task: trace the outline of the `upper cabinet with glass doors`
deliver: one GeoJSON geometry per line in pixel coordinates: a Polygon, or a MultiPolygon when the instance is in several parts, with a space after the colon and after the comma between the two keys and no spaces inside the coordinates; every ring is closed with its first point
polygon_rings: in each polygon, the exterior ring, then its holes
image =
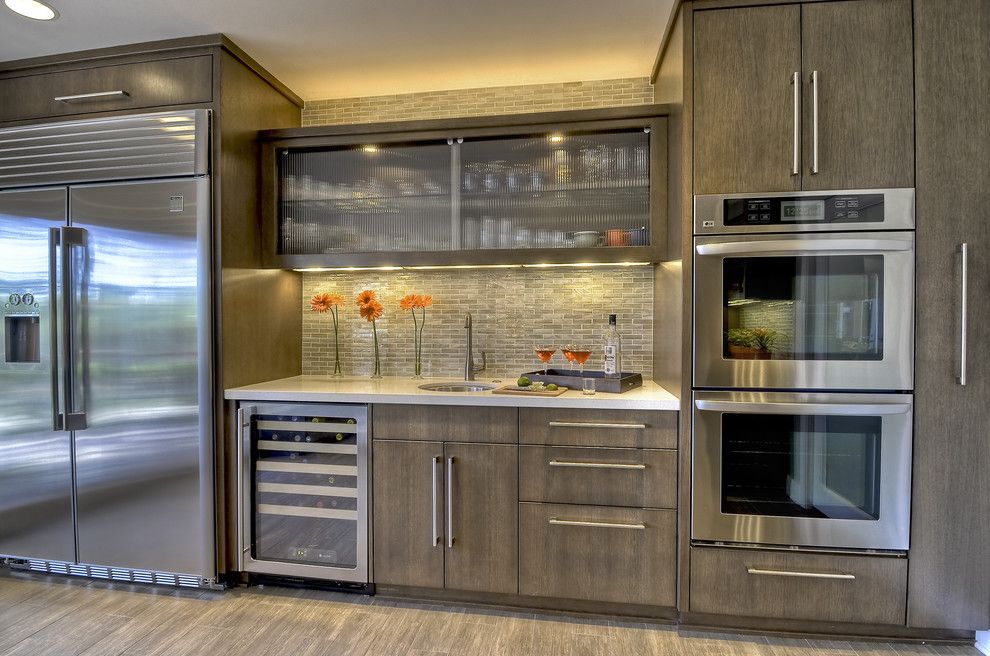
{"type": "Polygon", "coordinates": [[[572,263],[633,261],[648,262],[662,260],[666,247],[667,160],[666,119],[657,105],[618,110],[590,111],[362,126],[333,126],[274,131],[264,134],[266,187],[266,239],[275,266],[300,267],[572,263]]]}

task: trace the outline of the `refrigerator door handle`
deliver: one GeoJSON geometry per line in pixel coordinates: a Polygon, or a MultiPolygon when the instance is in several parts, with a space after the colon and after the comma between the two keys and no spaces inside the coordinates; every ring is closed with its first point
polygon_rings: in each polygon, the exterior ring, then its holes
{"type": "MultiPolygon", "coordinates": [[[[61,249],[62,301],[62,311],[64,326],[62,333],[62,351],[65,362],[63,367],[64,431],[83,430],[87,428],[85,390],[77,390],[78,384],[77,367],[81,366],[85,372],[89,364],[76,356],[77,339],[76,330],[79,309],[75,303],[76,288],[82,281],[77,279],[72,257],[74,248],[85,248],[87,244],[87,234],[84,229],[76,227],[66,227],[61,229],[60,245],[61,249]]],[[[80,294],[81,303],[85,303],[84,294],[80,294]]]]}
{"type": "Polygon", "coordinates": [[[48,255],[49,313],[50,335],[49,339],[50,355],[50,376],[52,411],[52,431],[63,431],[64,421],[60,404],[59,373],[58,308],[58,257],[61,239],[60,228],[49,228],[48,255]]]}

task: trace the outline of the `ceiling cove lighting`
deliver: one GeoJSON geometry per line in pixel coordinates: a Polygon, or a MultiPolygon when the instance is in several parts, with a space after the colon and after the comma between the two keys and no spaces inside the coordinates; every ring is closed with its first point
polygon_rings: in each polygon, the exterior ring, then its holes
{"type": "Polygon", "coordinates": [[[32,19],[42,21],[48,21],[57,18],[59,14],[55,9],[38,0],[4,0],[4,4],[12,11],[22,16],[32,19]]]}
{"type": "Polygon", "coordinates": [[[404,266],[358,267],[328,267],[294,268],[295,272],[341,272],[419,270],[455,270],[478,269],[507,269],[530,268],[563,268],[628,267],[651,266],[651,262],[611,262],[607,263],[595,262],[593,263],[561,263],[470,265],[426,265],[404,266]]]}

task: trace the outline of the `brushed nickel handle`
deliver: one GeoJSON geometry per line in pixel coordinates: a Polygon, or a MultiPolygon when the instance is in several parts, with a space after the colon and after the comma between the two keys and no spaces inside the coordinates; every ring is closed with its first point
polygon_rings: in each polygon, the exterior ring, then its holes
{"type": "Polygon", "coordinates": [[[245,508],[244,499],[245,495],[250,494],[250,483],[244,479],[244,463],[245,453],[250,453],[244,448],[250,439],[250,422],[247,418],[249,413],[254,414],[254,407],[249,408],[239,407],[236,413],[237,427],[235,445],[236,473],[237,481],[236,507],[237,537],[239,547],[237,559],[238,571],[243,571],[243,554],[250,550],[250,541],[245,539],[245,508]]]}
{"type": "Polygon", "coordinates": [[[448,548],[453,548],[455,540],[454,536],[453,515],[453,473],[454,457],[447,457],[447,487],[446,491],[447,497],[447,534],[448,538],[447,543],[448,548]]]}
{"type": "Polygon", "coordinates": [[[893,238],[883,239],[838,238],[825,240],[815,239],[794,238],[790,239],[763,240],[740,242],[724,242],[697,244],[696,249],[697,254],[705,256],[742,254],[789,253],[802,254],[812,252],[820,252],[836,254],[868,252],[901,252],[913,249],[913,241],[893,238]]]}
{"type": "Polygon", "coordinates": [[[634,464],[630,463],[614,463],[606,462],[584,461],[549,460],[548,465],[552,467],[566,467],[581,468],[604,469],[645,470],[647,465],[638,463],[634,464]]]}
{"type": "Polygon", "coordinates": [[[547,424],[551,427],[597,428],[612,429],[621,429],[642,430],[647,428],[647,425],[640,423],[636,424],[618,423],[596,422],[582,422],[560,421],[551,421],[547,424]]]}
{"type": "Polygon", "coordinates": [[[800,72],[793,72],[791,82],[793,89],[793,146],[792,175],[799,175],[800,173],[800,103],[800,72]]]}
{"type": "Polygon", "coordinates": [[[959,244],[958,252],[961,257],[960,311],[960,355],[959,374],[957,378],[958,385],[967,386],[967,366],[968,332],[967,326],[968,310],[968,243],[959,244]]]}
{"type": "Polygon", "coordinates": [[[778,570],[760,569],[751,567],[747,567],[747,573],[752,575],[773,576],[801,578],[827,579],[838,580],[853,580],[857,577],[852,574],[843,573],[839,574],[827,573],[809,572],[778,570]]]}
{"type": "Polygon", "coordinates": [[[79,309],[75,307],[75,291],[77,282],[73,266],[72,255],[73,247],[85,248],[87,244],[87,233],[85,229],[77,227],[66,227],[61,229],[62,314],[64,323],[62,351],[66,361],[63,371],[63,394],[64,406],[63,425],[65,430],[86,430],[87,420],[85,390],[80,390],[78,397],[76,393],[77,381],[74,358],[77,342],[75,334],[76,315],[79,309]],[[77,410],[77,404],[81,409],[77,410]]]}
{"type": "Polygon", "coordinates": [[[115,90],[111,91],[97,92],[59,96],[54,97],[54,101],[69,103],[67,102],[98,100],[129,97],[130,94],[124,90],[115,90]]]}
{"type": "Polygon", "coordinates": [[[58,311],[57,306],[58,284],[57,280],[58,254],[60,246],[60,228],[49,228],[49,273],[50,349],[50,375],[52,410],[52,431],[58,431],[63,430],[63,416],[60,405],[59,379],[58,311]]]}
{"type": "Polygon", "coordinates": [[[439,481],[438,468],[440,464],[440,456],[435,456],[431,458],[432,481],[432,530],[431,547],[435,547],[440,544],[441,538],[438,519],[438,500],[439,496],[438,485],[439,481]]]}
{"type": "Polygon", "coordinates": [[[646,525],[642,523],[604,522],[596,521],[563,519],[555,517],[552,517],[547,520],[550,525],[556,525],[620,529],[645,530],[646,525]]]}
{"type": "Polygon", "coordinates": [[[817,70],[813,70],[811,77],[813,101],[813,133],[812,156],[812,161],[811,174],[819,174],[819,95],[818,84],[819,74],[817,70]]]}
{"type": "Polygon", "coordinates": [[[856,416],[883,416],[905,414],[911,410],[911,404],[903,403],[869,403],[865,404],[847,403],[808,403],[725,401],[718,401],[697,399],[694,404],[699,410],[706,411],[738,413],[744,412],[766,414],[801,415],[819,415],[824,414],[856,416]]]}

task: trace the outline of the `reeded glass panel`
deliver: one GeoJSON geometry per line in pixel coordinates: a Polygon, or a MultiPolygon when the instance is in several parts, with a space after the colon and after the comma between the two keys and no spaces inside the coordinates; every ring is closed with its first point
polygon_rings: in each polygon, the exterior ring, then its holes
{"type": "Polygon", "coordinates": [[[354,568],[357,564],[359,471],[358,466],[357,423],[354,418],[344,417],[331,418],[321,417],[259,415],[252,418],[254,477],[254,559],[354,568]]]}
{"type": "Polygon", "coordinates": [[[883,353],[883,255],[756,257],[725,258],[723,268],[723,356],[728,359],[829,360],[882,360],[883,353]]]}
{"type": "Polygon", "coordinates": [[[464,249],[546,248],[649,245],[650,205],[649,181],[650,171],[649,134],[639,129],[607,133],[543,135],[530,137],[465,140],[460,149],[460,225],[454,242],[464,249]]]}
{"type": "Polygon", "coordinates": [[[727,413],[722,416],[721,512],[731,514],[869,520],[879,520],[881,427],[881,417],[844,416],[741,414],[727,413]]]}
{"type": "Polygon", "coordinates": [[[450,188],[451,174],[451,146],[444,142],[395,145],[373,145],[309,151],[289,151],[279,155],[280,252],[284,254],[314,254],[342,252],[405,251],[429,251],[448,250],[451,246],[452,221],[450,188]]]}

